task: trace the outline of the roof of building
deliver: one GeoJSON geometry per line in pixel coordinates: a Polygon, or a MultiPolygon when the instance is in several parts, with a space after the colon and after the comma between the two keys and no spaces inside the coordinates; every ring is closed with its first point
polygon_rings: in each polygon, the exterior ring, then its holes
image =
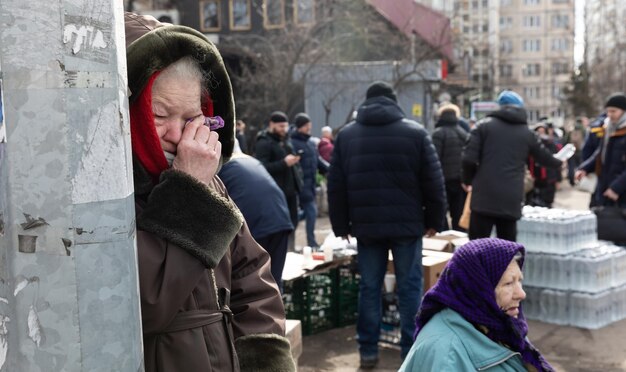
{"type": "Polygon", "coordinates": [[[419,3],[415,0],[366,0],[366,2],[372,6],[384,17],[402,32],[409,37],[414,34],[439,51],[441,55],[450,61],[453,61],[452,31],[449,18],[427,6],[419,3]]]}

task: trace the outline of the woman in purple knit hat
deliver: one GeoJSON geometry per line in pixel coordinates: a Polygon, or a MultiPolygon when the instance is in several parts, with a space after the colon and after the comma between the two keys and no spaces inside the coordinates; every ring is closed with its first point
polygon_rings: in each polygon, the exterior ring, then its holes
{"type": "Polygon", "coordinates": [[[424,296],[416,321],[416,340],[399,371],[432,371],[550,371],[554,370],[527,338],[528,326],[524,317],[521,304],[526,295],[522,288],[522,270],[525,251],[523,246],[517,243],[493,238],[473,240],[458,249],[444,270],[437,284],[424,296]]]}

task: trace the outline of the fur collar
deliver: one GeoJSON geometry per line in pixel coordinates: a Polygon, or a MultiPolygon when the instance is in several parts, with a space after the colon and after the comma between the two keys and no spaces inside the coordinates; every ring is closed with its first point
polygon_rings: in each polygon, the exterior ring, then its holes
{"type": "Polygon", "coordinates": [[[136,199],[138,204],[137,217],[137,228],[149,232],[180,247],[198,259],[208,268],[215,268],[223,257],[243,223],[243,217],[232,201],[225,196],[221,182],[216,176],[211,185],[207,186],[184,173],[173,169],[166,170],[161,174],[160,183],[152,188],[149,175],[146,182],[140,168],[135,168],[136,199]],[[149,193],[141,195],[140,191],[149,193]]]}

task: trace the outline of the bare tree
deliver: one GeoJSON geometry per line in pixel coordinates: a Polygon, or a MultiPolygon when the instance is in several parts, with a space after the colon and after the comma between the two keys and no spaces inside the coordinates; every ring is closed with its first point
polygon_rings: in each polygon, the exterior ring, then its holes
{"type": "Polygon", "coordinates": [[[586,12],[601,14],[602,22],[589,27],[587,31],[602,36],[602,42],[593,42],[587,43],[588,62],[590,95],[597,104],[601,105],[608,96],[613,93],[626,91],[626,41],[626,26],[623,21],[623,10],[616,6],[614,1],[610,3],[592,2],[598,8],[589,8],[586,12]]]}
{"type": "MultiPolygon", "coordinates": [[[[425,42],[418,37],[408,37],[394,26],[363,0],[327,0],[318,2],[316,22],[306,27],[290,24],[285,29],[269,30],[261,35],[232,35],[224,38],[222,42],[246,55],[231,75],[235,89],[238,115],[253,126],[262,127],[271,111],[281,109],[291,116],[301,109],[304,100],[303,83],[311,69],[323,64],[327,66],[337,65],[337,69],[329,68],[330,80],[336,79],[331,75],[344,73],[341,62],[382,61],[396,60],[405,62],[412,67],[398,72],[396,86],[413,74],[419,74],[423,62],[438,57],[438,48],[425,42]],[[299,68],[297,77],[294,81],[294,71],[299,68]]],[[[326,96],[323,103],[328,121],[333,101],[345,95],[346,88],[338,85],[337,90],[326,96]]],[[[441,35],[441,44],[451,41],[441,35]]]]}

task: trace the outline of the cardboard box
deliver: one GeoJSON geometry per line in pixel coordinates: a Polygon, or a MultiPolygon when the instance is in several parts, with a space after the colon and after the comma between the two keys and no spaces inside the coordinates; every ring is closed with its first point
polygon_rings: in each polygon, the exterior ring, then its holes
{"type": "Polygon", "coordinates": [[[462,232],[453,230],[446,230],[435,235],[429,238],[423,238],[423,249],[433,250],[447,252],[453,252],[455,248],[466,243],[468,241],[469,241],[467,233],[462,232]]]}
{"type": "MultiPolygon", "coordinates": [[[[435,250],[430,250],[424,249],[422,252],[422,262],[424,285],[424,293],[435,284],[448,261],[450,260],[453,254],[448,252],[444,252],[435,250]]],[[[393,260],[391,253],[390,252],[388,259],[387,273],[394,273],[393,260]]]]}
{"type": "Polygon", "coordinates": [[[424,250],[422,260],[423,269],[424,287],[424,293],[430,289],[437,281],[446,265],[452,256],[452,254],[447,252],[433,251],[424,250]]]}
{"type": "Polygon", "coordinates": [[[425,249],[446,252],[452,252],[452,248],[453,248],[449,241],[444,239],[436,239],[433,237],[431,238],[423,238],[423,249],[425,249]]]}

